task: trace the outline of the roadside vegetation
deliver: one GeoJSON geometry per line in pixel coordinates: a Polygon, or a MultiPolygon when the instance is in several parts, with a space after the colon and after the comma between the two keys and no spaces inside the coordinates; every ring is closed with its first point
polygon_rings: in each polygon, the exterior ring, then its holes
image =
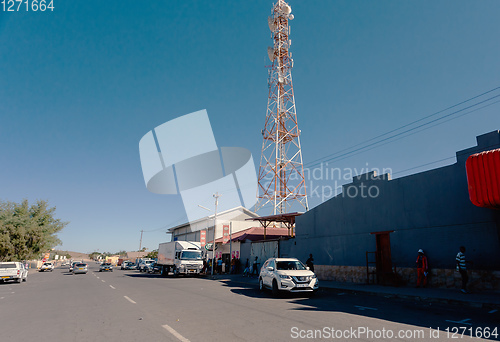
{"type": "Polygon", "coordinates": [[[5,201],[0,201],[0,261],[10,261],[27,260],[39,258],[41,254],[49,251],[62,242],[55,235],[64,228],[69,222],[63,222],[55,217],[55,207],[50,207],[47,201],[39,200],[32,204],[29,204],[28,200],[24,200],[20,203],[5,201]]]}

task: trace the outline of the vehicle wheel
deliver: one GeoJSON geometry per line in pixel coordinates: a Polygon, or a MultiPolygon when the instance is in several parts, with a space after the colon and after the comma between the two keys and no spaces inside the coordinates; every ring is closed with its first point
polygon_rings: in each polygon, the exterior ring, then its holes
{"type": "Polygon", "coordinates": [[[264,291],[264,286],[262,278],[259,278],[259,289],[260,291],[264,291]]]}
{"type": "Polygon", "coordinates": [[[274,297],[278,297],[280,293],[278,287],[276,280],[273,280],[272,288],[272,292],[274,297]]]}
{"type": "Polygon", "coordinates": [[[22,283],[22,277],[17,279],[17,283],[22,283]]]}
{"type": "Polygon", "coordinates": [[[102,272],[101,268],[99,271],[100,272],[102,272]]]}

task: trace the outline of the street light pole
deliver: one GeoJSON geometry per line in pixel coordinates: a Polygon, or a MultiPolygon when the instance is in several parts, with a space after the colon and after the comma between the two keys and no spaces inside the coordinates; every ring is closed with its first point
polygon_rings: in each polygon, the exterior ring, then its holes
{"type": "MultiPolygon", "coordinates": [[[[211,273],[212,277],[214,275],[215,259],[215,249],[216,229],[216,222],[217,216],[218,202],[218,198],[222,196],[217,193],[213,194],[213,196],[215,199],[215,203],[214,222],[214,230],[213,234],[212,251],[212,262],[211,273]]],[[[198,204],[199,207],[204,209],[208,211],[212,211],[211,210],[205,207],[198,204]]]]}
{"type": "Polygon", "coordinates": [[[214,274],[215,260],[215,249],[216,229],[217,212],[218,204],[218,199],[221,195],[218,194],[218,191],[217,193],[212,196],[215,198],[215,205],[214,224],[214,236],[212,248],[212,268],[211,273],[212,271],[212,278],[214,274]]]}

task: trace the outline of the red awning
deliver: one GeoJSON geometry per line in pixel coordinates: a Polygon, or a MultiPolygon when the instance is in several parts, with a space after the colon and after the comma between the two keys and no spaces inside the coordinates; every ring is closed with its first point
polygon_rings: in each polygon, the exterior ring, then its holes
{"type": "Polygon", "coordinates": [[[488,151],[471,155],[466,161],[466,165],[468,185],[470,199],[473,204],[479,207],[484,207],[494,209],[500,209],[500,149],[488,151]]]}

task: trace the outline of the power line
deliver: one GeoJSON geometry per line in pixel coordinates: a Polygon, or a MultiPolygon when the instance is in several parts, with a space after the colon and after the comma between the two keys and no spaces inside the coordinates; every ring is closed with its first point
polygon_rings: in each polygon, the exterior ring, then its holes
{"type": "MultiPolygon", "coordinates": [[[[500,95],[496,95],[484,100],[469,106],[440,117],[417,126],[396,134],[390,136],[370,144],[358,148],[340,155],[336,156],[335,155],[344,151],[347,151],[357,146],[359,146],[402,129],[447,110],[450,109],[491,92],[500,88],[498,87],[479,95],[443,110],[432,114],[408,124],[405,125],[363,142],[329,155],[318,159],[310,163],[306,164],[307,167],[311,167],[319,164],[323,162],[334,160],[351,154],[355,152],[367,149],[369,147],[373,146],[415,130],[426,126],[430,124],[446,118],[457,114],[463,111],[474,107],[496,98],[500,97],[500,95]]],[[[490,104],[474,110],[475,111],[489,106],[490,104]]],[[[419,131],[420,132],[431,127],[428,127],[419,131]]],[[[474,111],[466,113],[467,114],[474,111]]],[[[497,101],[493,103],[499,102],[497,101]]],[[[464,114],[460,116],[466,115],[464,114]]],[[[394,140],[390,142],[396,141],[394,140]]]]}
{"type": "Polygon", "coordinates": [[[370,148],[367,148],[371,146],[366,146],[367,149],[365,149],[356,153],[342,157],[342,156],[335,157],[330,160],[340,161],[354,156],[374,149],[378,148],[405,138],[421,132],[425,130],[439,125],[452,120],[457,119],[468,114],[472,113],[485,108],[493,105],[500,102],[500,99],[484,106],[472,110],[455,117],[450,118],[442,122],[437,123],[433,125],[417,131],[392,140],[386,142],[382,144],[375,143],[372,145],[378,145],[370,148]]]}

